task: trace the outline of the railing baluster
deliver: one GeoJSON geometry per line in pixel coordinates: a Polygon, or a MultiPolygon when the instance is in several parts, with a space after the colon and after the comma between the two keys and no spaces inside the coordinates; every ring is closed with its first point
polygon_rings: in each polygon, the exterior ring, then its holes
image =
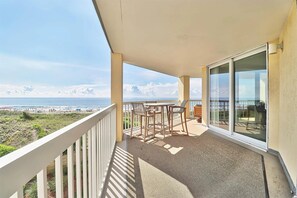
{"type": "Polygon", "coordinates": [[[63,198],[63,171],[62,156],[64,154],[59,155],[55,160],[55,181],[56,183],[55,182],[56,188],[56,198],[63,198]]]}
{"type": "Polygon", "coordinates": [[[83,198],[87,198],[87,152],[86,148],[87,150],[86,139],[86,135],[85,133],[82,137],[82,141],[83,143],[82,147],[83,151],[82,150],[83,164],[83,198]]]}
{"type": "Polygon", "coordinates": [[[68,196],[69,198],[73,198],[74,196],[74,181],[73,183],[74,179],[73,166],[73,146],[72,144],[69,148],[68,146],[67,153],[67,166],[68,172],[67,170],[68,182],[68,196]]]}
{"type": "Polygon", "coordinates": [[[128,130],[131,126],[131,117],[130,113],[131,111],[129,103],[127,106],[127,112],[128,110],[127,114],[128,120],[127,118],[128,122],[128,130]]]}
{"type": "Polygon", "coordinates": [[[38,198],[47,198],[47,168],[44,168],[44,169],[40,171],[37,175],[37,190],[38,198]]]}
{"type": "MultiPolygon", "coordinates": [[[[100,143],[101,145],[100,136],[100,125],[102,120],[98,122],[97,125],[97,132],[96,130],[97,136],[97,143],[98,141],[97,148],[97,179],[99,186],[101,183],[100,167],[101,156],[100,158],[100,143]]],[[[98,185],[97,188],[99,188],[98,185]]],[[[99,192],[98,190],[97,193],[99,192]]]]}
{"type": "Polygon", "coordinates": [[[102,176],[103,178],[102,171],[103,162],[102,158],[103,158],[102,152],[103,154],[102,145],[103,145],[102,142],[103,142],[102,140],[103,124],[103,120],[101,120],[98,128],[99,130],[99,141],[100,143],[98,147],[99,147],[99,154],[100,160],[98,164],[99,168],[99,177],[100,177],[99,181],[101,184],[102,180],[102,176]]]}
{"type": "Polygon", "coordinates": [[[96,168],[97,170],[96,161],[96,132],[97,126],[95,125],[96,126],[92,128],[92,141],[91,145],[92,153],[92,157],[91,161],[92,165],[92,175],[91,173],[92,181],[91,180],[92,187],[92,196],[90,197],[97,197],[97,186],[96,175],[97,173],[96,168]]]}
{"type": "Polygon", "coordinates": [[[105,136],[106,131],[105,128],[106,122],[105,124],[105,119],[103,119],[103,129],[101,133],[102,137],[101,135],[102,140],[101,138],[102,142],[102,152],[103,150],[102,155],[102,161],[103,163],[101,168],[102,170],[102,178],[104,175],[104,168],[106,164],[106,152],[103,151],[107,150],[104,148],[106,147],[105,136]]]}
{"type": "Polygon", "coordinates": [[[22,186],[18,191],[17,193],[17,197],[19,198],[23,198],[24,197],[23,188],[22,186]]]}
{"type": "Polygon", "coordinates": [[[107,136],[106,131],[106,118],[104,118],[103,121],[102,126],[101,137],[102,149],[101,154],[102,152],[102,157],[101,172],[101,182],[103,182],[104,175],[105,173],[104,169],[107,164],[106,163],[106,158],[105,160],[107,152],[106,151],[106,134],[107,136]]]}
{"type": "MultiPolygon", "coordinates": [[[[105,133],[104,135],[105,131],[104,129],[105,123],[103,119],[101,127],[100,140],[102,143],[100,149],[101,147],[101,161],[100,166],[101,176],[103,179],[104,175],[104,169],[105,165],[104,160],[104,153],[105,155],[104,148],[105,141],[104,137],[105,133]]],[[[102,180],[101,181],[102,183],[102,180]]]]}
{"type": "Polygon", "coordinates": [[[82,193],[81,190],[81,148],[80,143],[81,139],[79,138],[76,142],[76,196],[77,198],[81,198],[82,193]]]}
{"type": "Polygon", "coordinates": [[[88,132],[88,197],[91,197],[92,193],[92,166],[92,146],[90,145],[92,145],[91,141],[92,143],[92,136],[91,136],[92,134],[90,129],[88,132]]]}
{"type": "Polygon", "coordinates": [[[107,138],[108,138],[106,142],[107,142],[107,147],[108,153],[107,151],[108,159],[108,164],[110,161],[109,160],[111,155],[109,154],[111,154],[110,145],[110,132],[111,134],[110,127],[110,117],[108,117],[107,120],[106,128],[107,132],[107,138]]]}
{"type": "Polygon", "coordinates": [[[127,119],[126,120],[127,116],[126,110],[127,111],[126,107],[127,107],[125,103],[124,108],[124,129],[127,129],[127,123],[126,121],[127,119]]]}
{"type": "Polygon", "coordinates": [[[11,196],[9,197],[12,198],[23,198],[24,197],[23,194],[23,188],[21,188],[11,196]]]}

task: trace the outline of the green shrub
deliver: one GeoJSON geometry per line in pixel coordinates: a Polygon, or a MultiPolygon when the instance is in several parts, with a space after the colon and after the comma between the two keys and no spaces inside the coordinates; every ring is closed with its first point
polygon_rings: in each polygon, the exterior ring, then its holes
{"type": "Polygon", "coordinates": [[[15,150],[16,150],[16,148],[12,146],[8,146],[3,144],[0,144],[0,157],[1,157],[15,150]]]}
{"type": "Polygon", "coordinates": [[[47,133],[40,125],[36,124],[34,124],[33,127],[37,132],[38,138],[39,139],[47,135],[47,133]]]}
{"type": "Polygon", "coordinates": [[[27,184],[26,183],[25,190],[25,197],[36,198],[38,198],[37,191],[37,185],[36,178],[34,181],[30,182],[27,184]]]}
{"type": "Polygon", "coordinates": [[[57,192],[56,191],[55,178],[53,178],[55,177],[51,178],[48,182],[49,191],[53,193],[57,192]]]}
{"type": "Polygon", "coordinates": [[[22,112],[21,118],[25,120],[32,120],[35,118],[33,117],[27,112],[22,112]]]}
{"type": "Polygon", "coordinates": [[[123,121],[123,129],[126,129],[131,128],[131,123],[129,118],[125,118],[123,121]]]}

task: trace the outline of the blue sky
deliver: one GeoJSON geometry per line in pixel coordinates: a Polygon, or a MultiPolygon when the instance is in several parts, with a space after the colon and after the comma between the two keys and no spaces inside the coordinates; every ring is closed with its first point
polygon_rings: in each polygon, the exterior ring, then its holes
{"type": "MultiPolygon", "coordinates": [[[[28,0],[24,1],[9,0],[0,2],[0,78],[0,97],[110,97],[110,51],[91,0],[86,1],[82,0],[74,0],[70,1],[60,0],[28,0]]],[[[177,97],[177,78],[129,65],[124,64],[124,97],[177,97]]],[[[193,79],[191,83],[192,87],[191,91],[193,96],[199,97],[200,93],[201,81],[198,79],[193,79]]]]}

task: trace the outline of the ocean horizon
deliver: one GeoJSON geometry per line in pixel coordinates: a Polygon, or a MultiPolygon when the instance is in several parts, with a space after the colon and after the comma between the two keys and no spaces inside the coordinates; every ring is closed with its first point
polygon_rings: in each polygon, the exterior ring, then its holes
{"type": "MultiPolygon", "coordinates": [[[[32,108],[43,108],[58,107],[62,107],[74,109],[78,108],[93,109],[100,109],[106,107],[111,104],[111,99],[109,98],[84,98],[50,97],[0,97],[0,108],[13,108],[17,109],[32,108]]],[[[158,98],[154,97],[148,98],[140,98],[137,97],[133,98],[124,98],[124,102],[137,101],[143,101],[164,100],[177,100],[177,98],[158,98]]]]}

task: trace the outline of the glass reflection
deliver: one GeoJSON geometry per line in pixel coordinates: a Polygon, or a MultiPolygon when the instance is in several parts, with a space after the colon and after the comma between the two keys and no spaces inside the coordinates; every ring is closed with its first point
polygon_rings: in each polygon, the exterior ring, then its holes
{"type": "Polygon", "coordinates": [[[228,130],[229,120],[229,65],[228,63],[212,69],[210,69],[210,124],[214,126],[222,128],[228,130]]]}
{"type": "Polygon", "coordinates": [[[267,81],[266,58],[266,52],[261,52],[261,53],[239,60],[234,62],[235,76],[235,102],[234,129],[237,133],[257,139],[262,141],[266,141],[266,91],[267,81]]]}

